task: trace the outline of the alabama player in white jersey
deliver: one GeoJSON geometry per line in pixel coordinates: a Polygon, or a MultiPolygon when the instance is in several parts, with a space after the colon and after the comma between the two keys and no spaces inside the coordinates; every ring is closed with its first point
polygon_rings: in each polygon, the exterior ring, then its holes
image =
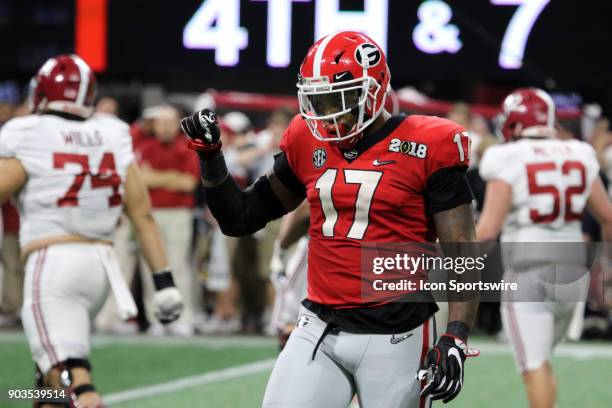
{"type": "Polygon", "coordinates": [[[308,254],[308,233],[310,212],[308,205],[302,203],[299,207],[282,218],[280,229],[274,245],[274,250],[270,264],[271,276],[270,278],[275,289],[275,298],[270,327],[278,334],[280,350],[283,349],[299,317],[300,301],[306,297],[308,254]],[[294,250],[289,248],[296,244],[294,250]]]}
{"type": "MultiPolygon", "coordinates": [[[[32,81],[31,96],[32,114],[9,121],[0,131],[0,203],[12,196],[17,199],[21,218],[20,241],[26,270],[22,316],[23,325],[37,369],[37,386],[66,387],[70,401],[59,405],[67,407],[101,407],[102,401],[92,384],[88,356],[90,348],[89,335],[91,321],[105,300],[110,286],[113,290],[123,319],[137,314],[135,304],[121,274],[112,244],[112,237],[121,212],[125,210],[135,227],[142,252],[155,273],[157,317],[164,323],[176,320],[183,306],[180,294],[174,284],[158,229],[151,215],[148,194],[134,162],[131,140],[127,124],[108,115],[91,116],[95,89],[95,78],[89,66],[76,55],[60,55],[45,62],[32,81]]],[[[35,407],[58,406],[47,401],[36,401],[35,407]]]]}
{"type": "Polygon", "coordinates": [[[483,241],[494,241],[502,230],[501,241],[503,246],[505,279],[518,282],[520,295],[509,295],[502,304],[502,314],[504,329],[512,345],[516,362],[522,375],[531,407],[554,407],[556,398],[556,385],[549,361],[554,346],[564,337],[577,301],[585,300],[589,274],[583,273],[586,263],[580,223],[582,213],[586,206],[600,222],[605,240],[609,241],[612,236],[612,205],[598,176],[599,166],[592,146],[577,140],[560,140],[555,138],[555,107],[551,97],[544,91],[534,88],[521,88],[507,96],[503,104],[502,130],[506,143],[491,147],[486,151],[480,165],[480,174],[487,183],[485,203],[477,228],[477,237],[483,241]],[[554,274],[555,281],[547,279],[554,274]]]}

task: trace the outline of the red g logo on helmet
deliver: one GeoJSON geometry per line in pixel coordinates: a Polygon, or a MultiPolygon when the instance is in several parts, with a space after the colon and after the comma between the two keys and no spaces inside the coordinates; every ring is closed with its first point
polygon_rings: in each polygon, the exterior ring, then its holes
{"type": "Polygon", "coordinates": [[[326,36],[316,42],[309,50],[301,66],[297,84],[300,112],[315,138],[321,140],[353,144],[361,138],[363,131],[375,121],[384,109],[386,97],[390,89],[390,74],[383,51],[371,38],[358,32],[346,31],[326,36]],[[353,126],[342,123],[342,118],[350,113],[354,121],[353,126]]]}
{"type": "Polygon", "coordinates": [[[59,55],[46,61],[32,80],[30,86],[30,105],[33,113],[48,111],[55,111],[68,113],[86,118],[92,114],[95,95],[96,81],[93,72],[86,62],[76,55],[59,55]]]}

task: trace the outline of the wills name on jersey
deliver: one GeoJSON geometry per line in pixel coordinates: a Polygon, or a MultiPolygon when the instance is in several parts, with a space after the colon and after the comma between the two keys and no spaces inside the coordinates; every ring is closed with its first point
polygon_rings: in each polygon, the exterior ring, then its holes
{"type": "Polygon", "coordinates": [[[122,209],[123,186],[129,165],[133,160],[132,142],[127,124],[113,117],[105,115],[95,115],[86,121],[70,120],[54,115],[31,115],[10,120],[0,131],[0,157],[18,159],[24,167],[28,176],[26,184],[17,197],[21,218],[20,241],[22,246],[39,239],[68,234],[75,234],[96,239],[111,239],[122,209]]]}
{"type": "Polygon", "coordinates": [[[591,185],[598,175],[599,167],[593,148],[586,143],[577,140],[537,139],[522,139],[516,142],[493,146],[487,149],[479,165],[480,176],[486,181],[501,180],[512,186],[512,204],[502,236],[503,242],[546,242],[555,241],[582,242],[580,219],[590,194],[591,185]]]}
{"type": "Polygon", "coordinates": [[[447,168],[467,168],[469,161],[469,137],[463,128],[448,120],[435,117],[414,115],[393,117],[387,121],[381,129],[360,141],[355,149],[342,152],[334,144],[317,140],[310,133],[304,121],[299,116],[293,119],[281,141],[281,148],[287,157],[289,165],[299,181],[304,185],[310,208],[308,291],[308,300],[338,308],[363,306],[361,299],[361,246],[366,243],[434,242],[437,237],[427,202],[428,181],[433,174],[447,168]]]}

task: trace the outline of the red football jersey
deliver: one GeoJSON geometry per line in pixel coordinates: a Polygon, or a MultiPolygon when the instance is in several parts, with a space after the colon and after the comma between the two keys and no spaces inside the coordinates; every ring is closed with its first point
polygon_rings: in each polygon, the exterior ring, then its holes
{"type": "Polygon", "coordinates": [[[376,132],[367,136],[353,150],[341,151],[334,144],[314,139],[302,118],[297,116],[292,120],[281,141],[281,147],[293,172],[305,187],[310,209],[310,237],[308,265],[308,300],[335,308],[363,307],[361,296],[361,245],[367,243],[434,242],[437,238],[432,216],[428,214],[425,195],[429,176],[441,169],[469,165],[469,140],[466,130],[452,121],[432,116],[411,115],[391,118],[376,132]]]}

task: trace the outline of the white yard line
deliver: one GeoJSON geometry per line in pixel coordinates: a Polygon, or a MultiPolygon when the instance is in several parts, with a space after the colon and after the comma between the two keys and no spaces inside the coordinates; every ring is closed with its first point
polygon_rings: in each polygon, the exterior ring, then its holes
{"type": "MultiPolygon", "coordinates": [[[[571,344],[562,344],[556,347],[553,353],[553,357],[565,357],[583,360],[588,360],[596,358],[601,359],[612,359],[612,348],[608,345],[583,343],[575,344],[571,344]]],[[[501,343],[480,343],[476,341],[469,346],[480,350],[482,356],[501,355],[511,355],[511,349],[509,344],[501,343]]]]}
{"type": "MultiPolygon", "coordinates": [[[[115,345],[136,345],[169,346],[173,347],[192,346],[214,349],[223,349],[232,347],[255,348],[274,346],[278,344],[277,339],[273,337],[257,336],[198,336],[189,338],[171,337],[157,337],[144,335],[109,335],[97,334],[92,336],[91,342],[93,348],[102,348],[115,345]]],[[[0,332],[0,344],[7,343],[27,343],[26,338],[22,332],[12,331],[0,332]]]]}
{"type": "Polygon", "coordinates": [[[177,346],[197,346],[214,349],[223,349],[233,347],[256,348],[274,346],[278,344],[276,338],[269,337],[247,336],[208,336],[185,338],[165,336],[163,337],[156,337],[144,335],[121,336],[105,335],[96,335],[92,337],[92,346],[98,348],[106,347],[116,345],[128,345],[177,346]]]}
{"type": "MultiPolygon", "coordinates": [[[[222,350],[222,349],[239,347],[244,348],[257,348],[277,345],[277,341],[274,337],[256,336],[198,336],[190,338],[164,337],[155,337],[144,335],[121,336],[117,335],[93,335],[91,345],[95,348],[102,348],[117,345],[132,345],[137,346],[141,345],[179,347],[184,346],[191,346],[222,350]]],[[[579,359],[590,359],[594,358],[605,359],[612,359],[612,348],[609,344],[582,342],[580,343],[563,343],[555,349],[555,356],[579,359]]],[[[477,338],[469,345],[481,350],[484,355],[511,355],[510,344],[488,341],[477,338]]],[[[0,344],[19,343],[27,343],[24,333],[17,331],[0,331],[0,344]]]]}
{"type": "MultiPolygon", "coordinates": [[[[191,346],[222,350],[222,349],[239,347],[244,348],[257,348],[277,345],[277,341],[274,337],[256,336],[198,336],[190,338],[164,337],[155,337],[144,335],[102,335],[97,334],[92,337],[92,347],[101,348],[117,345],[132,345],[136,346],[143,345],[171,347],[191,346]]],[[[607,359],[612,359],[612,347],[605,343],[596,343],[583,342],[579,343],[564,343],[555,348],[555,356],[579,359],[590,359],[594,358],[607,359]]],[[[484,355],[511,355],[510,344],[488,341],[477,338],[469,345],[481,350],[484,355]]],[[[0,331],[0,344],[17,343],[27,343],[24,333],[17,331],[0,331]]]]}
{"type": "Polygon", "coordinates": [[[103,397],[104,402],[110,405],[143,398],[175,392],[184,389],[226,380],[234,379],[252,374],[263,372],[271,369],[274,365],[275,359],[268,359],[261,361],[214,371],[203,374],[185,377],[180,379],[148,386],[135,388],[107,395],[103,397]]]}

